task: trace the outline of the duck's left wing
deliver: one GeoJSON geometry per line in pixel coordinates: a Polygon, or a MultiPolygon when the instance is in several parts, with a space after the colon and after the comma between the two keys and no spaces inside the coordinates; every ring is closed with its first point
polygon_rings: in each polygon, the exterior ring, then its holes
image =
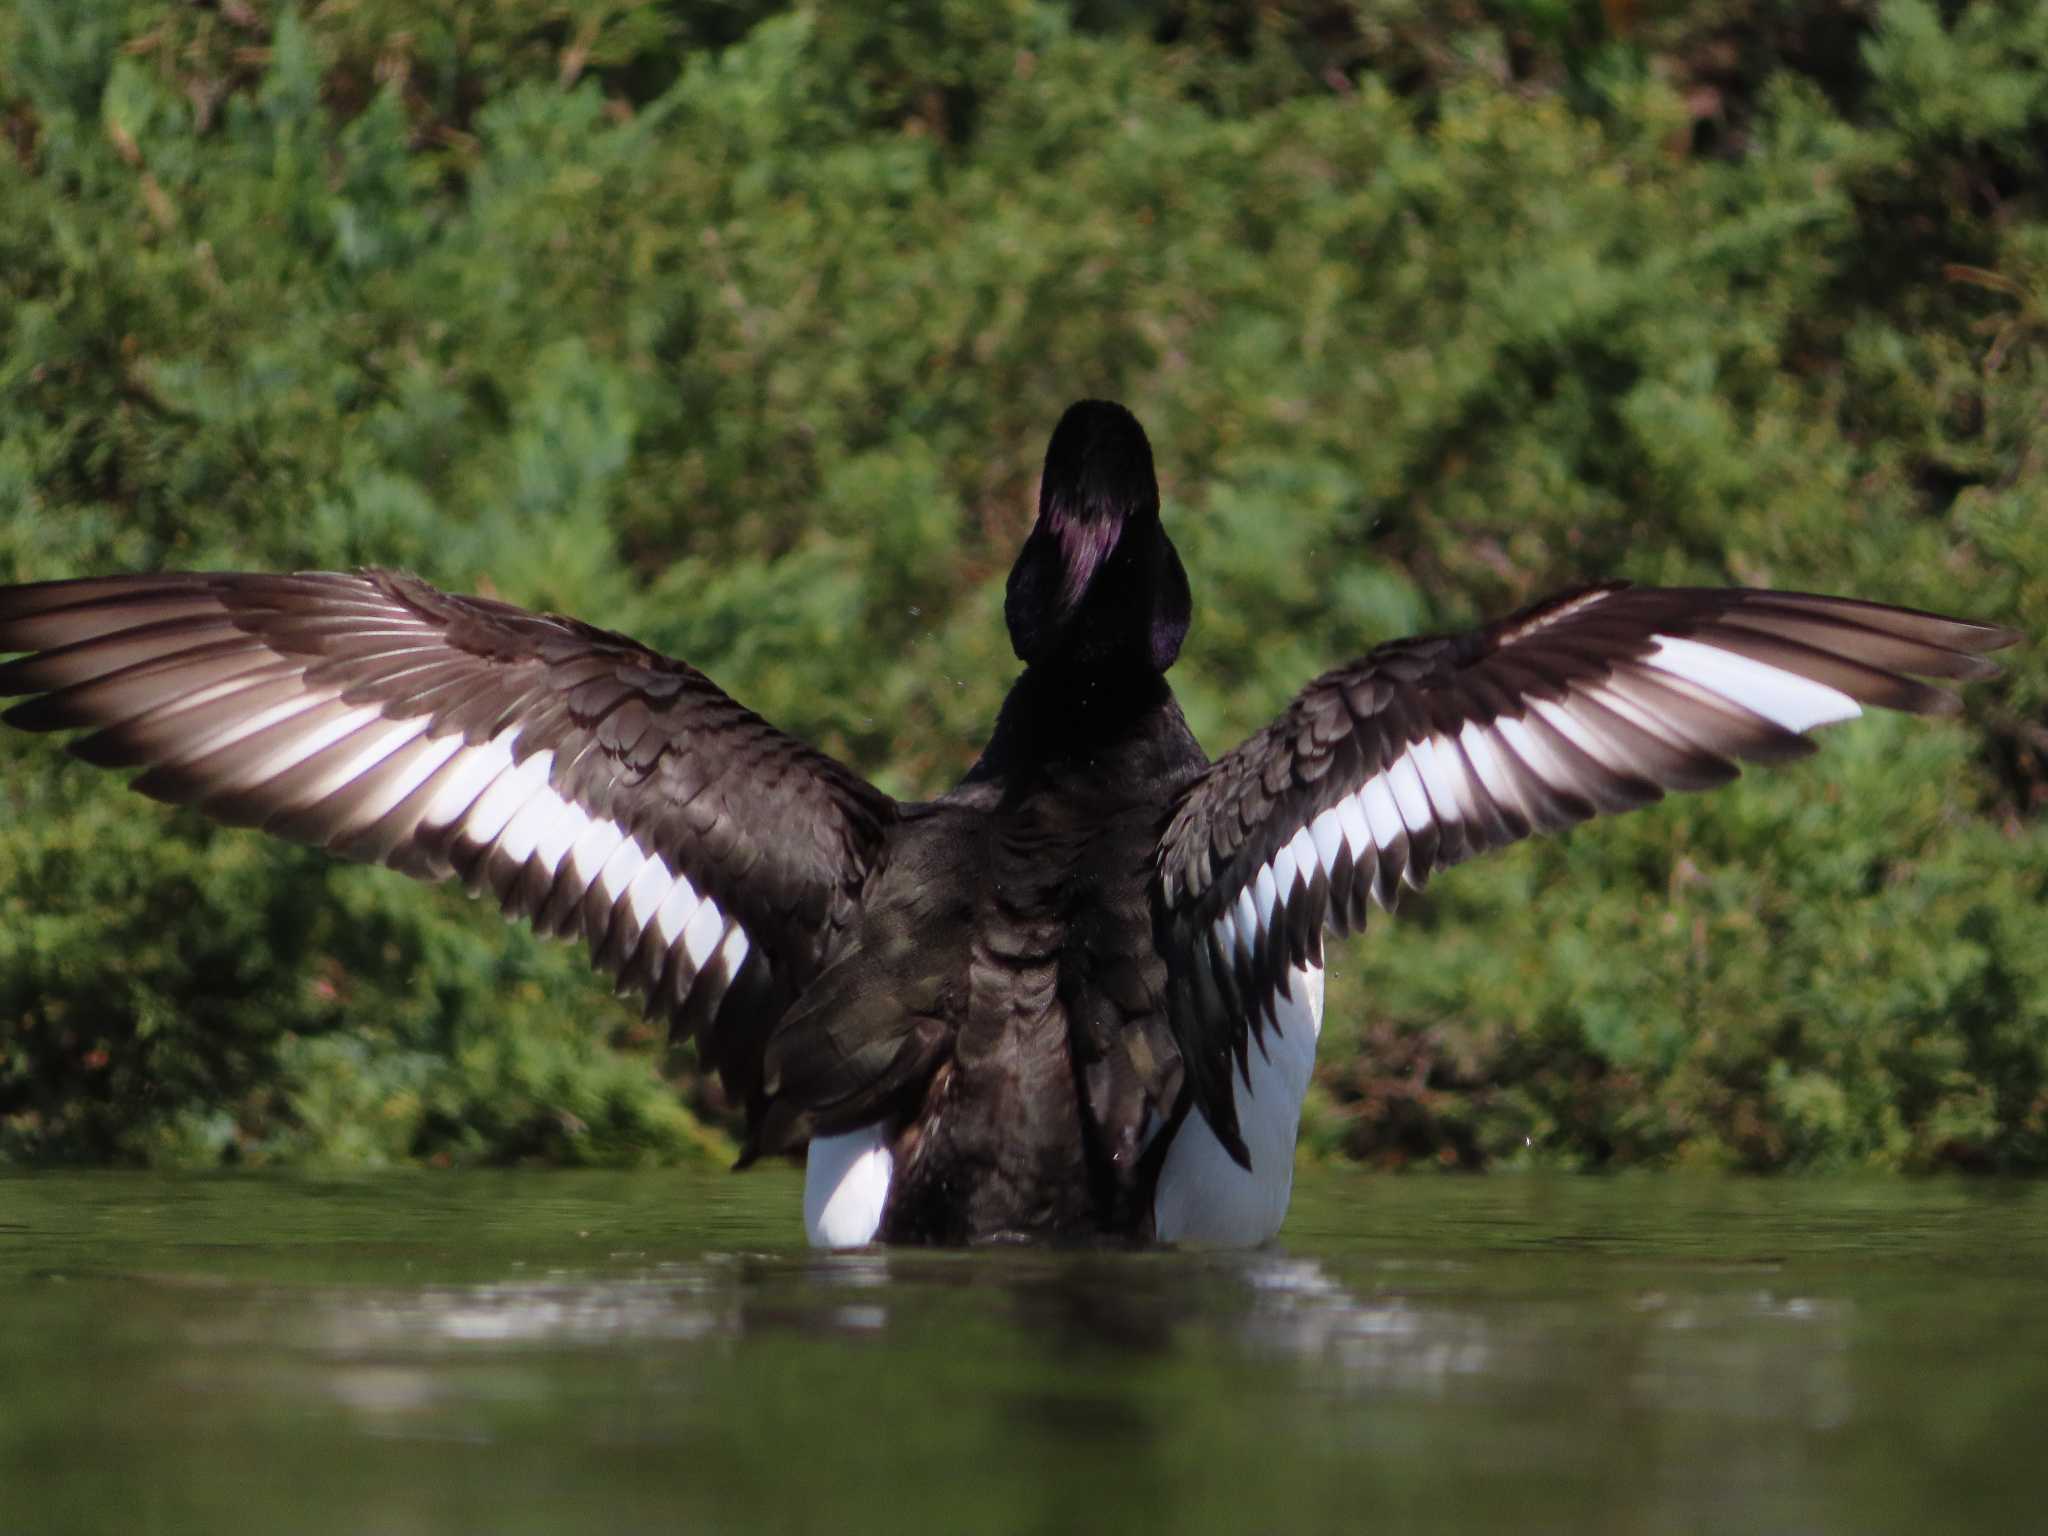
{"type": "Polygon", "coordinates": [[[1914,677],[1970,680],[1998,670],[1979,654],[2013,642],[2011,631],[1831,596],[1743,590],[1637,588],[1615,583],[1561,595],[1476,632],[1393,642],[1310,683],[1277,720],[1215,763],[1187,791],[1160,842],[1157,909],[1172,968],[1170,1014],[1195,1100],[1232,1154],[1245,1161],[1230,1087],[1291,968],[1320,958],[1322,928],[1362,928],[1369,900],[1390,907],[1402,882],[1418,887],[1432,870],[1529,835],[1658,800],[1666,790],[1707,788],[1735,777],[1737,760],[1776,761],[1812,750],[1804,731],[1859,714],[1864,703],[1929,714],[1956,710],[1956,696],[1914,677]]]}
{"type": "Polygon", "coordinates": [[[36,694],[4,716],[27,730],[88,730],[69,750],[96,765],[141,770],[132,787],[156,798],[431,880],[456,875],[547,933],[586,935],[594,963],[688,1034],[750,1112],[757,1108],[766,1029],[825,962],[851,918],[895,803],[854,774],[735,703],[701,673],[612,632],[488,599],[447,594],[405,574],[358,573],[136,575],[0,588],[0,652],[32,652],[0,665],[0,695],[36,694]]]}

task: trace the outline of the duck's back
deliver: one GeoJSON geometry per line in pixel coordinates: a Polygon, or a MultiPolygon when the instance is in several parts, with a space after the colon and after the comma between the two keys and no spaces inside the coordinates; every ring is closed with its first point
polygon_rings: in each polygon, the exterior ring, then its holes
{"type": "Polygon", "coordinates": [[[769,1050],[781,1093],[812,1106],[813,1183],[849,1168],[870,1180],[868,1217],[882,1240],[927,1242],[1143,1233],[1157,1166],[1144,1152],[1177,1098],[1182,1073],[1167,1016],[1167,966],[1156,945],[1154,902],[1158,839],[1175,795],[1206,761],[1161,678],[1130,697],[1060,707],[1020,683],[980,764],[943,800],[904,809],[866,895],[852,944],[790,1011],[769,1050]]]}

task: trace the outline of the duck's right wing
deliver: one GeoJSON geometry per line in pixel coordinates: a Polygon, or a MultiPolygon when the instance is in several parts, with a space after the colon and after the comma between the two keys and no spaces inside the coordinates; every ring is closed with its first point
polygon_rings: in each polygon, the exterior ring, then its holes
{"type": "Polygon", "coordinates": [[[1395,641],[1310,683],[1272,724],[1211,765],[1186,793],[1159,844],[1157,904],[1175,979],[1168,1009],[1194,1096],[1222,1143],[1244,1162],[1231,1085],[1291,968],[1320,958],[1322,930],[1362,928],[1369,901],[1390,907],[1402,883],[1419,887],[1433,869],[1530,835],[1733,779],[1739,760],[1779,760],[1812,750],[1806,730],[1859,714],[1864,703],[1917,712],[1954,712],[1956,696],[1915,677],[1969,680],[1997,672],[1980,654],[2016,640],[2010,631],[1851,599],[1761,590],[1656,589],[1613,584],[1560,595],[1475,632],[1395,641]]]}
{"type": "Polygon", "coordinates": [[[595,963],[688,1035],[752,1114],[760,1108],[764,1037],[788,1001],[821,969],[848,926],[896,805],[856,775],[736,704],[699,671],[600,628],[486,599],[449,595],[404,574],[361,573],[135,575],[0,588],[0,652],[32,652],[0,666],[0,695],[38,694],[6,712],[7,722],[31,730],[89,730],[68,750],[100,766],[142,770],[132,786],[146,795],[431,880],[456,875],[548,933],[585,935],[595,963]]]}

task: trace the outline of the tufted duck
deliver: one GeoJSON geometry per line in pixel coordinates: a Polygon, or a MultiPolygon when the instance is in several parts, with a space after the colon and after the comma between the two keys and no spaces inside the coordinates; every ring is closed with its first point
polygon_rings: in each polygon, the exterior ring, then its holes
{"type": "Polygon", "coordinates": [[[1737,760],[1777,761],[1811,749],[1803,733],[1874,706],[1953,712],[1955,696],[1914,678],[1982,679],[2008,631],[1850,599],[1765,591],[1587,586],[1467,634],[1394,641],[1311,682],[1266,729],[1212,763],[1190,733],[1165,678],[1190,623],[1190,586],[1164,528],[1146,435],[1122,406],[1089,400],[1066,411],[1047,448],[1038,517],[1009,577],[1004,617],[1023,667],[971,772],[938,800],[901,804],[731,700],[700,672],[592,625],[436,589],[399,572],[124,575],[0,589],[0,654],[0,695],[34,695],[5,716],[27,730],[86,730],[69,748],[87,762],[133,770],[142,793],[431,880],[455,876],[551,934],[583,934],[595,965],[671,1021],[746,1108],[745,1160],[809,1143],[804,1224],[819,1245],[1108,1235],[1232,1245],[1270,1239],[1288,1207],[1296,1127],[1320,1029],[1322,933],[1351,931],[1437,868],[1522,837],[1734,778],[1737,760]]]}

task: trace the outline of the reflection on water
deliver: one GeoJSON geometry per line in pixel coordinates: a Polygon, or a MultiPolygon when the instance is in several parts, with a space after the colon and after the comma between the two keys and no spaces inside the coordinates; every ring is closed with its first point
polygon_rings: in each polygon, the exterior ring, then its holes
{"type": "Polygon", "coordinates": [[[1282,1248],[1253,1254],[1013,1250],[815,1255],[780,1241],[782,1210],[679,1213],[676,1183],[511,1180],[500,1182],[0,1184],[0,1380],[38,1385],[0,1396],[0,1473],[14,1530],[550,1531],[569,1529],[1067,1530],[1170,1524],[1179,1531],[1387,1524],[1435,1529],[1838,1530],[2026,1529],[2037,1430],[2048,1404],[2048,1191],[1955,1186],[1860,1187],[1328,1180],[1282,1248]]]}
{"type": "Polygon", "coordinates": [[[565,1273],[470,1285],[197,1288],[198,1306],[177,1307],[181,1340],[217,1388],[227,1361],[255,1363],[243,1390],[317,1394],[388,1433],[433,1432],[427,1411],[458,1406],[467,1393],[549,1392],[546,1370],[467,1375],[455,1367],[577,1352],[686,1365],[688,1348],[729,1353],[746,1340],[915,1337],[959,1293],[1047,1350],[1114,1356],[1230,1355],[1295,1371],[1307,1390],[1379,1401],[1496,1398],[1583,1376],[1593,1349],[1607,1389],[1646,1413],[1836,1429],[1852,1417],[1851,1301],[1744,1287],[1691,1291],[1647,1287],[1605,1296],[1590,1316],[1586,1297],[1505,1297],[1478,1287],[1475,1263],[1436,1263],[1425,1276],[1396,1264],[1364,1295],[1344,1285],[1323,1262],[1272,1251],[1247,1255],[710,1255],[594,1278],[565,1273]]]}

